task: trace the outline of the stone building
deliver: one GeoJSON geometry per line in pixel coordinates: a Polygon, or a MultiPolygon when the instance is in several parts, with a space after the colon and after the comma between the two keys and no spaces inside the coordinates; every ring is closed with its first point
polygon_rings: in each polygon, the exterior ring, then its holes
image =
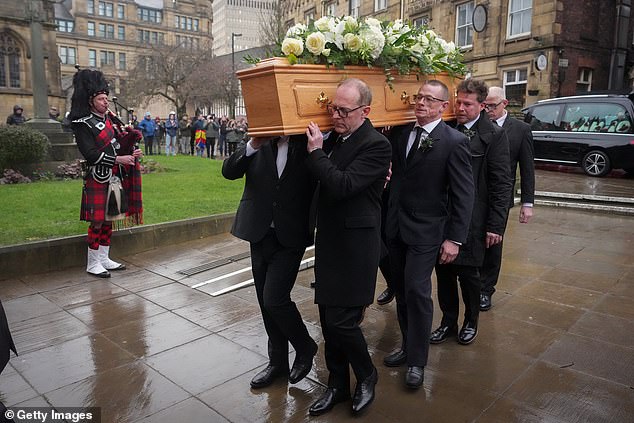
{"type": "Polygon", "coordinates": [[[275,7],[275,0],[213,0],[213,49],[214,55],[219,56],[232,53],[232,44],[235,52],[261,46],[267,42],[262,39],[260,28],[263,21],[270,19],[275,7]]]}
{"type": "Polygon", "coordinates": [[[486,80],[489,84],[503,86],[511,102],[517,109],[541,99],[569,95],[589,91],[630,91],[634,75],[633,24],[630,0],[345,0],[283,0],[287,26],[326,15],[350,15],[358,17],[372,16],[381,19],[407,19],[418,25],[425,24],[449,41],[453,41],[463,49],[466,63],[470,66],[472,76],[486,80]]]}
{"type": "Polygon", "coordinates": [[[48,84],[48,104],[62,107],[64,101],[61,86],[59,60],[57,55],[55,27],[53,23],[53,4],[48,2],[35,1],[3,0],[0,15],[0,112],[1,123],[5,122],[7,116],[13,113],[13,105],[18,104],[23,107],[25,116],[34,117],[32,60],[31,23],[36,21],[42,25],[42,49],[44,53],[44,59],[45,73],[48,84]]]}

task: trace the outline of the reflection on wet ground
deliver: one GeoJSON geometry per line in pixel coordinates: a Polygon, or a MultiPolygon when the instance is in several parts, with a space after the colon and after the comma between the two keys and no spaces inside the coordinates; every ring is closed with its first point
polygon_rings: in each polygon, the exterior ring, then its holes
{"type": "MultiPolygon", "coordinates": [[[[19,351],[0,378],[0,400],[8,406],[102,406],[103,422],[335,422],[352,421],[349,404],[337,405],[333,411],[316,419],[307,415],[308,406],[320,396],[327,378],[317,309],[312,300],[312,268],[300,273],[293,295],[320,349],[309,377],[295,386],[280,381],[261,391],[250,390],[249,380],[266,362],[266,339],[252,286],[214,297],[207,293],[215,291],[213,283],[194,290],[190,287],[248,265],[248,259],[188,276],[180,272],[249,250],[246,244],[226,234],[123,258],[129,268],[107,280],[94,279],[78,269],[0,281],[0,293],[19,351]]],[[[519,225],[517,207],[510,214],[501,280],[493,298],[494,308],[481,315],[479,338],[470,347],[451,342],[432,346],[423,389],[412,393],[403,386],[404,368],[386,368],[381,364],[383,356],[399,345],[399,337],[394,304],[369,307],[363,326],[379,375],[376,400],[363,417],[372,422],[634,422],[634,218],[555,208],[538,208],[530,225],[519,225]]],[[[538,175],[538,189],[547,182],[550,175],[538,175]]],[[[377,294],[385,287],[382,277],[378,277],[377,294]]],[[[435,325],[441,316],[436,306],[435,325]]],[[[246,271],[241,280],[251,278],[246,271]]]]}

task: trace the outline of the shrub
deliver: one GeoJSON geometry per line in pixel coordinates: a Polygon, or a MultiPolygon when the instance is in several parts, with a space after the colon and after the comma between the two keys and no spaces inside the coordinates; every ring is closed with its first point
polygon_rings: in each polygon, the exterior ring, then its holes
{"type": "Polygon", "coordinates": [[[75,161],[62,164],[57,167],[57,171],[55,172],[55,176],[62,179],[79,179],[82,175],[82,171],[80,161],[79,159],[75,160],[75,161]]]}
{"type": "Polygon", "coordinates": [[[48,138],[44,134],[25,125],[19,125],[17,126],[4,126],[0,127],[0,169],[12,168],[13,169],[23,169],[29,165],[44,161],[48,150],[49,144],[48,138]]]}
{"type": "Polygon", "coordinates": [[[29,178],[23,175],[19,172],[12,169],[6,169],[2,178],[0,178],[0,184],[9,184],[26,183],[30,183],[31,181],[29,178]]]}
{"type": "Polygon", "coordinates": [[[152,159],[143,158],[141,162],[141,174],[157,173],[161,173],[169,170],[162,165],[162,164],[152,159]]]}

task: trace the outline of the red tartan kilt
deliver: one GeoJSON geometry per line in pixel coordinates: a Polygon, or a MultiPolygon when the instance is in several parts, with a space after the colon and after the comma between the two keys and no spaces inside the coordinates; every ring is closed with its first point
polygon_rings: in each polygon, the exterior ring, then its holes
{"type": "Polygon", "coordinates": [[[108,185],[108,183],[99,183],[89,176],[84,183],[81,206],[80,219],[81,220],[92,222],[101,222],[105,221],[108,185]]]}

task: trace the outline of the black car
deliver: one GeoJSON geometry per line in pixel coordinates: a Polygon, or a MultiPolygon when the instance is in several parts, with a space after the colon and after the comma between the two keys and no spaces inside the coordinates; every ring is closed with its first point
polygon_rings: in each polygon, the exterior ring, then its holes
{"type": "Polygon", "coordinates": [[[535,161],[581,166],[586,174],[599,177],[607,174],[613,169],[623,169],[630,173],[634,171],[634,129],[633,125],[634,105],[628,96],[607,94],[564,97],[540,101],[522,110],[525,115],[525,121],[531,125],[534,141],[535,161]]]}

